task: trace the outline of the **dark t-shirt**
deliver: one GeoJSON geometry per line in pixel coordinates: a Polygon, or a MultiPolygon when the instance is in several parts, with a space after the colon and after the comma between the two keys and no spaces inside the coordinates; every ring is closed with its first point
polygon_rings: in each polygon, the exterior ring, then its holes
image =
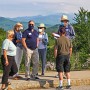
{"type": "Polygon", "coordinates": [[[72,48],[72,44],[70,40],[65,36],[59,36],[61,37],[56,40],[55,45],[57,48],[57,55],[68,55],[69,53],[70,48],[72,48]]]}
{"type": "Polygon", "coordinates": [[[35,50],[37,47],[37,43],[38,33],[35,29],[33,32],[28,29],[27,29],[23,32],[22,37],[22,38],[26,38],[26,41],[25,41],[28,48],[32,49],[30,50],[35,50]]]}

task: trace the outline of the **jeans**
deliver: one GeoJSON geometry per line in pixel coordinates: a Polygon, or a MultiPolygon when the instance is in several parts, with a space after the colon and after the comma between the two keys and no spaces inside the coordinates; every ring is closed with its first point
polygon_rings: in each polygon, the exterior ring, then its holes
{"type": "Polygon", "coordinates": [[[39,55],[40,59],[41,57],[42,67],[42,73],[43,75],[45,71],[46,59],[46,48],[42,49],[38,49],[39,55]]]}

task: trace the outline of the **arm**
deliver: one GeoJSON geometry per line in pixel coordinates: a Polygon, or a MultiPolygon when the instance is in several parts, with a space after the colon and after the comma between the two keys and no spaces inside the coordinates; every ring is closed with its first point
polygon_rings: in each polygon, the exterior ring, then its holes
{"type": "Polygon", "coordinates": [[[3,54],[5,59],[5,65],[8,66],[9,64],[7,56],[7,52],[4,48],[3,50],[3,54]]]}
{"type": "Polygon", "coordinates": [[[53,38],[59,38],[61,36],[57,33],[53,33],[51,34],[55,37],[53,38]]]}
{"type": "Polygon", "coordinates": [[[37,38],[37,48],[39,44],[39,38],[37,38]]]}
{"type": "Polygon", "coordinates": [[[69,49],[70,53],[70,58],[72,54],[72,48],[69,49]]]}
{"type": "Polygon", "coordinates": [[[16,43],[21,43],[23,41],[19,40],[16,40],[16,43]]]}
{"type": "Polygon", "coordinates": [[[25,49],[27,49],[27,48],[26,41],[25,43],[26,38],[22,38],[22,44],[25,49]]]}
{"type": "Polygon", "coordinates": [[[47,32],[46,34],[47,44],[49,42],[47,32]]]}
{"type": "Polygon", "coordinates": [[[57,48],[58,47],[54,46],[54,56],[56,59],[57,55],[57,48]]]}
{"type": "Polygon", "coordinates": [[[57,40],[55,40],[54,51],[54,56],[56,59],[57,55],[58,45],[57,44],[57,40]]]}
{"type": "Polygon", "coordinates": [[[74,29],[72,25],[69,26],[71,30],[70,33],[71,37],[70,35],[71,39],[73,39],[75,38],[75,33],[74,29]]]}

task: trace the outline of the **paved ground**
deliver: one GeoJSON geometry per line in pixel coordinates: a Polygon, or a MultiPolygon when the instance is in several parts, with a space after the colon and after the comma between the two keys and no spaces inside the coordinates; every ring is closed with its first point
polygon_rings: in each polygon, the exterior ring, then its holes
{"type": "MultiPolygon", "coordinates": [[[[86,85],[88,86],[74,86],[70,89],[73,90],[90,90],[90,85],[86,85]]],[[[54,88],[50,88],[48,89],[32,89],[35,90],[57,90],[54,88]]],[[[31,89],[26,89],[29,90],[33,90],[31,89]]],[[[63,89],[66,90],[68,89],[63,89]]]]}
{"type": "MultiPolygon", "coordinates": [[[[9,79],[11,83],[12,84],[8,87],[9,89],[7,90],[30,90],[28,89],[33,90],[41,90],[39,89],[36,88],[40,88],[50,88],[46,90],[55,90],[55,87],[57,87],[59,82],[58,78],[55,78],[55,75],[57,75],[57,72],[55,71],[49,71],[47,72],[46,72],[45,76],[40,76],[40,72],[39,74],[39,78],[41,79],[37,80],[34,80],[26,81],[26,77],[25,79],[24,74],[22,74],[20,75],[24,78],[20,80],[15,80],[9,79]]],[[[90,70],[86,71],[71,71],[71,83],[72,87],[75,87],[74,88],[70,90],[90,90],[90,87],[90,86],[86,86],[87,85],[90,85],[90,70]],[[85,86],[81,87],[77,87],[82,89],[76,89],[78,88],[74,86],[82,86],[80,85],[85,85],[85,86]],[[89,89],[85,89],[85,88],[89,88],[89,89]]],[[[67,82],[66,78],[65,80],[64,78],[64,86],[66,86],[67,82]]],[[[44,89],[40,89],[42,90],[44,89]]]]}

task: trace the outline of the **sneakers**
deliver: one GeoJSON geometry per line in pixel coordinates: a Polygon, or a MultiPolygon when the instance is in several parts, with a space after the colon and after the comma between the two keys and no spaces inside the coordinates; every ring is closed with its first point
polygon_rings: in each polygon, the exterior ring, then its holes
{"type": "Polygon", "coordinates": [[[22,77],[18,75],[17,78],[22,79],[24,77],[22,77]]]}
{"type": "Polygon", "coordinates": [[[55,88],[57,89],[55,90],[64,90],[63,86],[59,86],[55,88]]]}
{"type": "Polygon", "coordinates": [[[44,73],[42,73],[41,76],[44,76],[44,73]]]}
{"type": "Polygon", "coordinates": [[[32,75],[31,74],[31,79],[39,79],[39,77],[32,75]]]}
{"type": "Polygon", "coordinates": [[[38,79],[40,78],[36,76],[35,78],[34,76],[34,79],[38,79]]]}
{"type": "Polygon", "coordinates": [[[15,80],[19,80],[20,79],[16,76],[11,79],[15,80]]]}
{"type": "MultiPolygon", "coordinates": [[[[57,88],[56,86],[56,90],[64,90],[63,86],[60,87],[59,85],[57,88]]],[[[65,87],[67,88],[65,89],[71,89],[71,85],[69,85],[65,87]]]]}
{"type": "Polygon", "coordinates": [[[27,78],[26,81],[29,81],[30,79],[31,78],[27,78]]]}
{"type": "Polygon", "coordinates": [[[40,74],[37,73],[36,75],[38,76],[40,74]]]}
{"type": "Polygon", "coordinates": [[[69,86],[66,86],[66,89],[71,89],[71,85],[67,85],[69,86]]]}

